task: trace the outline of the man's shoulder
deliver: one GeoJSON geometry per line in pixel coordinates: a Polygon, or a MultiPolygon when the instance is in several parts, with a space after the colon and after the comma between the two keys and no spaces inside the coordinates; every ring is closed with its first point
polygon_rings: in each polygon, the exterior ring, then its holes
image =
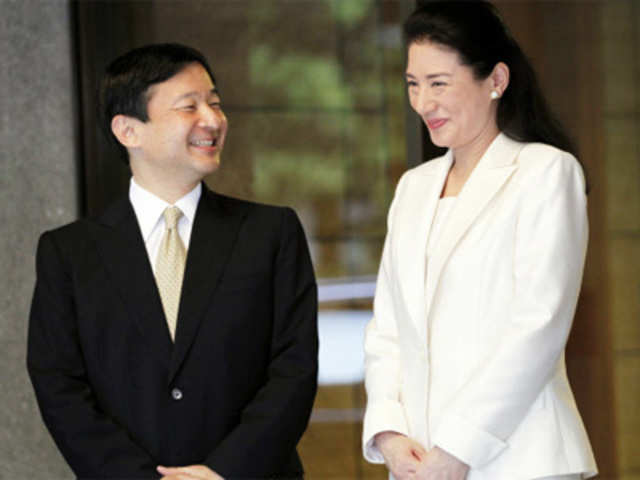
{"type": "Polygon", "coordinates": [[[52,237],[64,241],[70,241],[84,237],[90,229],[90,224],[92,220],[88,218],[81,218],[76,220],[51,229],[49,229],[43,232],[42,236],[52,237]]]}
{"type": "Polygon", "coordinates": [[[114,224],[122,217],[128,213],[128,201],[126,197],[122,197],[113,202],[101,212],[97,214],[84,216],[73,221],[47,230],[42,233],[42,237],[48,237],[54,239],[57,243],[73,245],[84,242],[98,234],[100,229],[108,227],[110,223],[114,224]]]}
{"type": "Polygon", "coordinates": [[[277,220],[281,221],[283,217],[296,216],[294,210],[290,207],[258,202],[251,200],[243,199],[215,192],[207,189],[204,192],[210,202],[220,207],[225,211],[231,213],[244,215],[251,218],[261,218],[277,220]]]}

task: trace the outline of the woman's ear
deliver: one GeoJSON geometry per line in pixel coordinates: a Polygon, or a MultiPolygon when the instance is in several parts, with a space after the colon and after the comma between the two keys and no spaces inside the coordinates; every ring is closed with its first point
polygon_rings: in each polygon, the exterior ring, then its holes
{"type": "Polygon", "coordinates": [[[137,127],[138,120],[132,117],[120,114],[113,116],[111,123],[111,129],[114,135],[123,146],[127,148],[136,148],[139,144],[139,136],[137,127]]]}
{"type": "Polygon", "coordinates": [[[497,92],[499,97],[503,95],[508,86],[509,82],[510,74],[509,68],[506,64],[502,62],[498,62],[495,66],[490,76],[492,86],[492,90],[497,92]]]}

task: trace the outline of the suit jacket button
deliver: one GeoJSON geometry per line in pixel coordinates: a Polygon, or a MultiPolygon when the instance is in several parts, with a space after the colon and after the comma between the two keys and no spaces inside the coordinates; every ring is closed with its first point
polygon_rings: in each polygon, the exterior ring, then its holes
{"type": "Polygon", "coordinates": [[[181,400],[183,396],[183,394],[181,390],[177,388],[173,388],[171,392],[171,395],[174,400],[181,400]]]}

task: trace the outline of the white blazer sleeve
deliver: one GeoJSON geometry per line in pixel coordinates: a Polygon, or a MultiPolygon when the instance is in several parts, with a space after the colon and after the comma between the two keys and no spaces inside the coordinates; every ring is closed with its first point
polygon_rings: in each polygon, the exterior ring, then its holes
{"type": "Polygon", "coordinates": [[[581,282],[588,235],[585,184],[581,168],[573,156],[555,149],[553,158],[529,158],[528,172],[521,179],[523,186],[515,239],[514,274],[515,289],[511,297],[506,296],[504,301],[511,311],[507,332],[499,342],[499,347],[478,369],[467,384],[461,389],[444,413],[432,442],[476,469],[487,463],[505,448],[508,437],[513,433],[553,374],[563,353],[573,319],[581,282]]]}
{"type": "Polygon", "coordinates": [[[400,379],[401,379],[398,336],[392,289],[394,280],[392,254],[394,209],[404,176],[399,183],[388,214],[388,226],[377,280],[374,304],[374,316],[367,326],[365,336],[365,385],[367,393],[367,405],[365,413],[363,431],[363,453],[365,458],[372,463],[384,463],[384,459],[374,443],[374,436],[383,431],[394,431],[407,435],[408,431],[406,419],[400,400],[400,379]]]}

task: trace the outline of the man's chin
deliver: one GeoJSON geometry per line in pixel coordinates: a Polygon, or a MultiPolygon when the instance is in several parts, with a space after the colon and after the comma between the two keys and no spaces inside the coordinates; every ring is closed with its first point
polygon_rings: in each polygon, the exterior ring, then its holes
{"type": "Polygon", "coordinates": [[[220,154],[216,153],[215,155],[211,156],[200,156],[197,160],[196,167],[199,173],[200,173],[204,176],[211,174],[217,171],[221,163],[220,158],[220,154]]]}

